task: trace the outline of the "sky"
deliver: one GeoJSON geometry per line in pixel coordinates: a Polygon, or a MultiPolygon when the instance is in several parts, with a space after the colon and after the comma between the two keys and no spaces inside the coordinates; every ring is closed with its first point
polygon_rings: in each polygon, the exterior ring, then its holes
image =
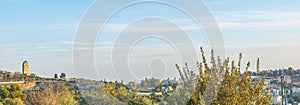
{"type": "MultiPolygon", "coordinates": [[[[146,77],[153,76],[159,78],[165,78],[179,76],[174,66],[175,63],[180,63],[180,59],[176,55],[176,51],[165,41],[154,38],[149,38],[138,42],[131,52],[129,63],[131,69],[130,73],[131,77],[125,74],[129,71],[114,71],[112,65],[111,57],[113,46],[120,32],[130,23],[142,17],[147,17],[151,16],[162,17],[170,20],[183,29],[188,35],[197,52],[200,46],[205,46],[207,54],[210,49],[203,33],[191,20],[187,15],[169,6],[152,3],[146,3],[131,6],[120,11],[109,20],[97,40],[95,52],[95,58],[96,76],[80,75],[90,71],[88,70],[74,71],[72,50],[77,29],[83,16],[95,0],[0,0],[0,69],[15,72],[21,72],[21,63],[25,60],[29,61],[30,72],[45,77],[52,77],[56,74],[63,72],[67,73],[68,77],[81,77],[95,79],[118,80],[138,80],[146,77]]],[[[224,39],[226,51],[226,56],[236,60],[241,51],[244,56],[244,63],[251,61],[254,65],[258,56],[261,58],[262,69],[277,69],[291,67],[300,69],[299,54],[300,45],[300,9],[299,5],[300,1],[294,0],[289,1],[273,0],[255,0],[247,1],[231,0],[227,1],[213,0],[204,0],[204,2],[214,15],[221,30],[224,39]]],[[[152,29],[167,31],[172,33],[172,27],[165,27],[158,22],[152,22],[157,26],[152,29]]],[[[255,65],[250,66],[254,69],[255,65]]],[[[133,37],[128,34],[127,37],[133,37]]],[[[102,11],[99,11],[100,16],[102,11]]]]}

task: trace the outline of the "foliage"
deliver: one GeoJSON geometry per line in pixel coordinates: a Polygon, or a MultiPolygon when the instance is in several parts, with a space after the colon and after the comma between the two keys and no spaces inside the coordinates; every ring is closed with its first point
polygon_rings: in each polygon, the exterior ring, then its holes
{"type": "Polygon", "coordinates": [[[126,87],[123,83],[115,82],[105,82],[104,84],[100,85],[88,85],[90,86],[88,89],[84,90],[82,90],[84,98],[85,98],[88,103],[88,104],[95,105],[121,105],[125,104],[134,105],[151,105],[153,101],[149,98],[151,97],[145,97],[139,96],[135,93],[138,91],[128,91],[126,87]]]}
{"type": "Polygon", "coordinates": [[[101,104],[106,105],[114,105],[121,104],[117,99],[112,96],[111,96],[109,92],[105,90],[104,86],[100,85],[96,86],[97,85],[92,85],[94,86],[90,86],[89,89],[85,90],[82,90],[83,94],[83,96],[86,100],[88,104],[93,105],[101,104]]]}
{"type": "Polygon", "coordinates": [[[23,101],[22,102],[21,98],[12,98],[14,99],[10,98],[7,98],[3,99],[0,105],[2,104],[5,105],[25,105],[23,101]]]}
{"type": "Polygon", "coordinates": [[[29,104],[38,105],[76,105],[80,104],[75,100],[75,95],[76,95],[75,91],[71,90],[68,89],[68,87],[62,84],[61,84],[50,87],[47,87],[41,90],[43,91],[36,94],[31,95],[28,102],[29,104]]]}
{"type": "Polygon", "coordinates": [[[108,82],[106,83],[105,84],[105,89],[109,92],[110,92],[111,95],[119,100],[124,103],[127,103],[131,105],[134,104],[134,105],[138,104],[147,105],[152,104],[152,100],[150,100],[150,98],[139,96],[135,93],[137,92],[128,92],[128,90],[127,90],[125,85],[121,83],[115,82],[108,82]]]}
{"type": "Polygon", "coordinates": [[[61,79],[66,78],[66,74],[65,73],[61,73],[60,77],[61,79]]]}
{"type": "Polygon", "coordinates": [[[57,79],[58,78],[58,74],[54,74],[54,78],[57,79]]]}
{"type": "Polygon", "coordinates": [[[15,84],[13,85],[11,85],[3,87],[0,88],[0,98],[1,98],[0,100],[1,104],[8,105],[22,105],[25,103],[21,100],[25,100],[27,96],[28,95],[26,95],[22,93],[22,89],[19,85],[15,84]]]}
{"type": "Polygon", "coordinates": [[[150,88],[154,88],[158,86],[159,84],[160,86],[161,81],[160,83],[161,80],[153,78],[145,78],[145,80],[142,80],[140,84],[140,87],[146,90],[148,90],[150,88]]]}
{"type": "MultiPolygon", "coordinates": [[[[184,87],[195,87],[195,89],[191,95],[191,97],[189,93],[179,89],[175,94],[179,96],[190,97],[189,101],[181,100],[178,103],[173,101],[172,103],[178,104],[182,104],[186,101],[187,104],[192,105],[199,105],[197,104],[204,105],[208,104],[219,105],[234,105],[238,104],[245,105],[250,105],[254,104],[259,105],[264,105],[271,104],[271,98],[268,94],[262,87],[266,78],[260,79],[256,83],[251,83],[252,78],[252,74],[250,72],[250,76],[248,76],[249,72],[250,62],[247,63],[246,69],[246,73],[241,73],[241,66],[242,54],[240,54],[238,62],[236,66],[234,61],[231,61],[231,67],[230,64],[230,59],[228,58],[222,62],[219,56],[216,62],[213,51],[212,49],[211,56],[211,67],[209,67],[205,56],[204,57],[204,52],[201,47],[202,59],[202,63],[197,63],[198,65],[199,75],[195,77],[195,73],[191,71],[187,68],[187,65],[181,70],[177,64],[176,66],[180,74],[184,84],[183,83],[184,87]]],[[[259,67],[259,60],[258,58],[257,67],[257,72],[260,72],[259,67]]],[[[172,98],[178,98],[177,96],[172,98]]]]}

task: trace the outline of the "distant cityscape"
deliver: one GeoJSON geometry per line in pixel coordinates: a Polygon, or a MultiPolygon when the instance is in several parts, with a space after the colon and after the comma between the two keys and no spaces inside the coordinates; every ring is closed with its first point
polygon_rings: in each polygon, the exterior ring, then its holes
{"type": "MultiPolygon", "coordinates": [[[[99,85],[109,83],[113,83],[102,80],[98,81],[94,80],[88,80],[81,78],[82,79],[71,78],[67,78],[67,74],[63,73],[58,74],[54,74],[53,78],[46,78],[40,77],[33,73],[30,73],[29,66],[29,62],[25,60],[22,64],[22,72],[16,72],[14,73],[6,71],[0,70],[0,86],[4,87],[2,86],[17,84],[22,87],[22,91],[25,93],[37,93],[41,87],[50,87],[59,84],[63,84],[66,86],[75,86],[77,90],[85,91],[89,90],[92,85],[99,85]]],[[[266,76],[263,89],[267,89],[272,97],[273,104],[277,104],[288,103],[294,105],[298,105],[300,101],[300,69],[295,69],[291,67],[286,69],[272,70],[266,70],[259,72],[252,72],[252,83],[255,83],[265,76],[266,76]]],[[[119,88],[121,85],[125,86],[127,91],[130,92],[134,90],[137,91],[137,95],[144,96],[151,96],[153,93],[158,96],[164,94],[162,93],[167,93],[171,94],[176,88],[180,88],[182,84],[180,84],[182,80],[177,78],[171,79],[162,80],[151,78],[147,78],[137,85],[136,84],[138,83],[130,82],[127,84],[120,82],[116,82],[121,84],[115,88],[119,88]]]]}

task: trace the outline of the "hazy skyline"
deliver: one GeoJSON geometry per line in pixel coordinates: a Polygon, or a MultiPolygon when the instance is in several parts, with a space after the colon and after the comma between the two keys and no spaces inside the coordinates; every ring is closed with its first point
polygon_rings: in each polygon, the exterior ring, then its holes
{"type": "MultiPolygon", "coordinates": [[[[0,69],[11,71],[17,71],[21,72],[21,65],[24,60],[29,60],[30,72],[35,73],[41,76],[52,77],[56,73],[66,72],[69,77],[73,77],[72,50],[75,33],[82,16],[94,0],[63,0],[40,1],[34,0],[0,0],[0,69]]],[[[295,0],[291,1],[268,0],[264,1],[257,0],[251,1],[240,1],[236,0],[228,1],[212,1],[206,0],[204,1],[211,10],[219,24],[223,34],[226,50],[226,54],[233,59],[237,59],[238,53],[242,52],[245,58],[243,62],[250,61],[255,64],[257,56],[261,58],[262,65],[262,69],[275,69],[291,67],[300,68],[299,56],[298,54],[300,47],[299,37],[300,29],[300,8],[298,5],[300,2],[295,0]]],[[[127,8],[117,14],[110,20],[97,41],[96,57],[96,61],[100,62],[97,67],[101,73],[100,78],[114,79],[111,68],[107,67],[107,59],[110,59],[110,50],[118,33],[130,22],[139,17],[148,16],[158,16],[170,19],[185,30],[190,36],[194,44],[197,48],[201,46],[207,46],[207,41],[201,32],[191,21],[188,17],[173,8],[154,4],[142,4],[127,8]]],[[[133,55],[137,59],[143,59],[147,54],[143,56],[144,52],[150,52],[159,48],[161,49],[155,53],[148,53],[152,56],[162,56],[171,55],[175,52],[171,48],[161,41],[151,39],[142,43],[134,50],[133,55]],[[156,46],[155,48],[150,46],[156,46]]],[[[173,75],[178,75],[173,63],[169,65],[167,72],[173,75]]],[[[169,27],[154,27],[166,31],[173,31],[169,27]]],[[[255,68],[254,64],[251,68],[255,68]]]]}

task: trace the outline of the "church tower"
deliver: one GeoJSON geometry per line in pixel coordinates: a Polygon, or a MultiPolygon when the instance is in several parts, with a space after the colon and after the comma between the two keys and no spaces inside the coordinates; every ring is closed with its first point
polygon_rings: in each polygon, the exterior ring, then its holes
{"type": "Polygon", "coordinates": [[[29,75],[28,68],[29,68],[28,63],[27,61],[24,61],[22,65],[22,67],[23,71],[22,69],[23,75],[29,76],[27,75],[29,75]]]}

